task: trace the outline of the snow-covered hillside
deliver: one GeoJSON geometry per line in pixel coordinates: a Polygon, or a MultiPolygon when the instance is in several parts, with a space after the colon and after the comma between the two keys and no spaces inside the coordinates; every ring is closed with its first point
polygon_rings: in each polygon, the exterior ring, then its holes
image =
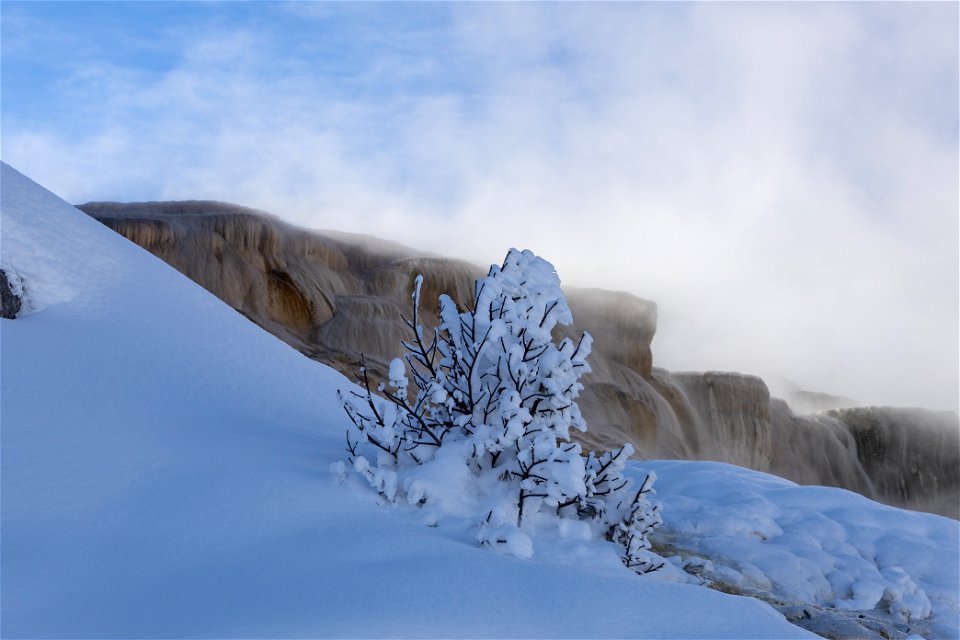
{"type": "MultiPolygon", "coordinates": [[[[763,602],[697,586],[635,575],[621,565],[611,545],[568,537],[538,540],[532,559],[525,560],[480,549],[468,524],[452,518],[427,525],[414,511],[378,506],[372,492],[356,483],[339,484],[329,466],[342,457],[347,420],[334,394],[349,381],[270,336],[168,266],[3,164],[0,267],[23,284],[26,313],[14,320],[0,320],[2,536],[0,571],[2,637],[302,637],[307,636],[772,638],[809,636],[763,602]]],[[[801,487],[740,469],[709,463],[651,463],[657,469],[667,538],[680,552],[673,564],[737,587],[835,607],[840,601],[923,613],[925,597],[934,621],[918,630],[942,638],[957,629],[958,522],[889,508],[841,491],[801,487]]]]}

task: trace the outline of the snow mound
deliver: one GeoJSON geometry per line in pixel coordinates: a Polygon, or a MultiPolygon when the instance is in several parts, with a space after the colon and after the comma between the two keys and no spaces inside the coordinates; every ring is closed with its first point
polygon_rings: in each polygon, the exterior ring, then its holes
{"type": "Polygon", "coordinates": [[[659,542],[683,550],[682,566],[718,584],[787,604],[803,603],[843,610],[870,612],[891,623],[901,631],[946,638],[960,637],[960,526],[956,520],[881,505],[855,493],[833,488],[799,486],[789,481],[720,463],[659,461],[643,464],[658,473],[658,491],[663,507],[665,525],[659,542]]]}

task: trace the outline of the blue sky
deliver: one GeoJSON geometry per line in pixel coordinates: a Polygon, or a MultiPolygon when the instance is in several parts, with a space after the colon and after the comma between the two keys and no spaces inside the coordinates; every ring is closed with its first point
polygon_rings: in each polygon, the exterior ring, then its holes
{"type": "Polygon", "coordinates": [[[564,282],[627,290],[659,303],[661,324],[654,345],[656,364],[673,369],[731,369],[792,378],[804,386],[876,403],[958,407],[958,5],[954,3],[490,3],[22,3],[2,2],[2,159],[71,201],[212,198],[263,208],[304,226],[366,232],[481,263],[497,262],[510,246],[530,247],[554,262],[564,282]]]}

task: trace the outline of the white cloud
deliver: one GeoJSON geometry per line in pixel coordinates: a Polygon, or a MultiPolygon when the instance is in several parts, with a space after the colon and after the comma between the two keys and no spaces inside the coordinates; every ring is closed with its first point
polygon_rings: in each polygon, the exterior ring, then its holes
{"type": "Polygon", "coordinates": [[[56,129],[4,131],[4,158],[73,201],[93,199],[216,198],[264,208],[308,226],[370,232],[427,249],[484,262],[497,261],[508,246],[529,246],[554,261],[566,282],[624,289],[659,302],[661,321],[654,352],[658,364],[671,368],[725,368],[792,377],[803,385],[878,403],[957,408],[958,206],[956,12],[955,5],[720,4],[534,5],[445,5],[453,24],[404,30],[357,19],[342,26],[355,43],[345,59],[334,59],[327,41],[278,41],[278,34],[254,24],[208,32],[192,28],[177,66],[162,73],[106,73],[116,83],[97,92],[99,102],[76,105],[98,125],[80,136],[56,129]]]}

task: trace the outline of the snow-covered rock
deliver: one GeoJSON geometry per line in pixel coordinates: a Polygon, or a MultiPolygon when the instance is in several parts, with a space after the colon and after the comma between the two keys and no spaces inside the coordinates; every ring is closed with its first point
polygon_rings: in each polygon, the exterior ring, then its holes
{"type": "Polygon", "coordinates": [[[658,473],[657,487],[665,524],[653,540],[676,554],[674,563],[720,588],[761,597],[789,615],[799,606],[808,613],[796,615],[796,622],[819,633],[849,628],[884,629],[887,638],[911,636],[960,638],[960,522],[943,517],[884,506],[848,491],[822,487],[802,487],[783,479],[720,463],[648,461],[643,466],[658,473]]]}
{"type": "Polygon", "coordinates": [[[6,271],[0,269],[0,318],[13,319],[17,317],[21,311],[22,307],[22,286],[18,279],[12,274],[8,275],[6,271]]]}

